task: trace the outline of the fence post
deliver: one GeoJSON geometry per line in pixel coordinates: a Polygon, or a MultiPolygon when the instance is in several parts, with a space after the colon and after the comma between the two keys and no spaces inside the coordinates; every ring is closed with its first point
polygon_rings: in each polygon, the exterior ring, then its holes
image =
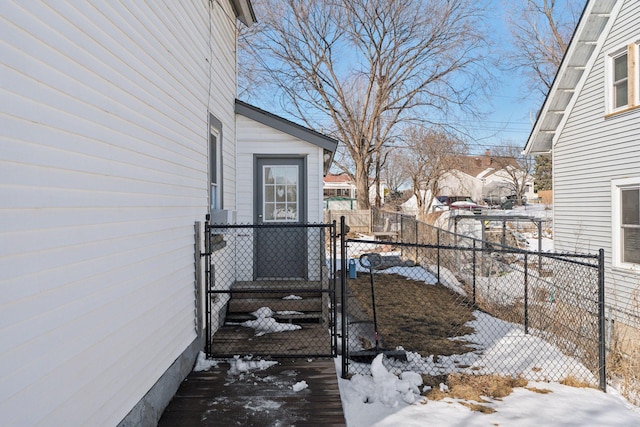
{"type": "Polygon", "coordinates": [[[337,303],[336,287],[337,273],[337,229],[336,220],[333,219],[330,230],[331,239],[332,263],[331,268],[332,268],[330,285],[332,288],[331,295],[331,299],[333,322],[332,328],[331,330],[334,337],[333,343],[335,351],[335,355],[337,356],[337,350],[338,346],[337,337],[337,303]]]}
{"type": "Polygon", "coordinates": [[[604,259],[604,249],[600,248],[598,256],[598,310],[599,332],[599,370],[600,388],[606,393],[606,354],[605,331],[605,282],[604,259]]]}
{"type": "Polygon", "coordinates": [[[345,238],[345,217],[341,215],[340,222],[340,235],[341,257],[341,325],[342,329],[341,333],[342,359],[342,379],[348,379],[348,365],[347,361],[349,350],[348,352],[347,325],[348,320],[347,315],[347,308],[348,304],[347,297],[347,283],[346,279],[347,267],[347,254],[345,238]]]}
{"type": "Polygon", "coordinates": [[[542,265],[541,267],[542,261],[541,253],[542,251],[542,234],[541,232],[542,228],[542,224],[541,220],[538,220],[537,224],[538,232],[538,272],[539,276],[542,269],[542,265]]]}
{"type": "MultiPolygon", "coordinates": [[[[416,220],[414,221],[415,227],[414,226],[415,235],[414,233],[415,238],[413,243],[417,244],[418,242],[418,222],[417,217],[416,220]]],[[[415,252],[415,261],[417,265],[419,263],[418,256],[418,248],[416,245],[415,252]]]]}
{"type": "Polygon", "coordinates": [[[206,217],[204,229],[205,235],[205,282],[205,288],[204,292],[205,296],[205,308],[206,314],[205,335],[206,333],[205,341],[206,353],[209,358],[212,354],[211,329],[212,306],[211,308],[211,292],[213,285],[212,281],[211,258],[211,241],[210,218],[210,214],[207,214],[206,217]]]}
{"type": "Polygon", "coordinates": [[[473,239],[473,269],[472,267],[473,273],[473,287],[472,291],[473,295],[473,304],[475,307],[476,303],[476,263],[477,265],[476,256],[476,239],[473,239]]]}
{"type": "Polygon", "coordinates": [[[437,229],[436,236],[437,234],[437,280],[438,284],[441,284],[440,277],[440,229],[437,229]]]}
{"type": "Polygon", "coordinates": [[[524,257],[524,324],[525,334],[528,334],[529,319],[528,318],[528,254],[529,253],[525,252],[524,257]]]}

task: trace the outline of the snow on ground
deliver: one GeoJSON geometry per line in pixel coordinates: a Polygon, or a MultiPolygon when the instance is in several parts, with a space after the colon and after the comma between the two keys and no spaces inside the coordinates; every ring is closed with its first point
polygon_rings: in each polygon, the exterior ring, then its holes
{"type": "MultiPolygon", "coordinates": [[[[429,400],[419,395],[422,383],[420,376],[412,372],[404,372],[398,376],[391,373],[383,366],[379,355],[371,365],[372,375],[354,375],[351,380],[338,379],[347,427],[422,426],[456,427],[461,426],[540,426],[551,427],[598,426],[635,427],[640,426],[640,409],[632,406],[614,390],[610,388],[607,394],[595,389],[569,387],[556,383],[530,382],[526,388],[517,388],[508,396],[500,400],[491,400],[482,403],[497,411],[490,414],[476,412],[461,404],[462,400],[447,398],[439,401],[429,400]],[[531,389],[549,390],[544,394],[536,392],[531,389]]],[[[341,363],[339,357],[336,361],[336,367],[340,372],[341,363]]]]}

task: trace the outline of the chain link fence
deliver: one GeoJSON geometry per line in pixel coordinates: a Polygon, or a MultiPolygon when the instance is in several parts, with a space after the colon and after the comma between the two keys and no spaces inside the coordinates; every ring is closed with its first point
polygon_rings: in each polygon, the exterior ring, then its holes
{"type": "Polygon", "coordinates": [[[336,277],[335,253],[336,249],[335,224],[206,225],[206,265],[207,289],[205,300],[207,324],[205,347],[208,357],[219,358],[247,355],[267,357],[335,357],[337,348],[335,291],[336,277]]]}
{"type": "Polygon", "coordinates": [[[534,380],[558,381],[573,379],[605,389],[604,306],[603,254],[587,255],[532,252],[447,232],[417,221],[413,218],[391,213],[389,217],[378,216],[385,231],[395,231],[398,238],[385,240],[343,239],[342,257],[343,339],[343,373],[369,373],[369,361],[380,352],[387,354],[385,362],[389,369],[410,370],[436,377],[453,373],[506,375],[534,380]],[[370,254],[379,254],[381,262],[372,269],[365,261],[370,254]]]}

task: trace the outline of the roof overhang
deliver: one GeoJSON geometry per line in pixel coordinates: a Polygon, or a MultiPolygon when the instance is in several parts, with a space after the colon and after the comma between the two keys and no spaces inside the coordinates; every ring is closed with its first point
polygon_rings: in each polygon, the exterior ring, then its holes
{"type": "Polygon", "coordinates": [[[324,174],[326,175],[331,165],[336,150],[338,145],[338,140],[325,135],[276,115],[244,102],[236,99],[235,106],[235,112],[241,115],[290,135],[296,138],[319,147],[323,149],[323,156],[324,174]]]}
{"type": "Polygon", "coordinates": [[[558,136],[561,132],[572,108],[591,68],[602,46],[612,24],[622,4],[622,0],[588,0],[548,94],[524,149],[525,154],[541,154],[551,152],[558,136]]]}
{"type": "Polygon", "coordinates": [[[254,23],[257,22],[253,8],[250,0],[230,0],[231,3],[234,9],[237,18],[243,23],[248,26],[250,26],[254,23]]]}

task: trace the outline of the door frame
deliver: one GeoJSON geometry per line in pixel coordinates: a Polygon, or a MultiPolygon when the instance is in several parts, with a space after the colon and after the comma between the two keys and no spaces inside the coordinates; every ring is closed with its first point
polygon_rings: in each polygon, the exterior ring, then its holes
{"type": "MultiPolygon", "coordinates": [[[[302,225],[307,223],[307,219],[308,195],[307,191],[308,185],[308,168],[306,155],[288,154],[254,154],[253,157],[253,218],[254,224],[265,224],[260,216],[262,211],[264,202],[263,198],[262,177],[263,170],[259,166],[262,161],[283,161],[284,166],[289,161],[300,161],[300,169],[298,175],[299,179],[298,188],[298,220],[294,222],[302,225]]],[[[273,277],[260,277],[258,274],[258,246],[257,237],[260,230],[260,226],[254,230],[254,251],[253,274],[254,280],[269,279],[278,279],[273,277]]],[[[302,279],[306,280],[308,275],[308,259],[307,248],[305,247],[303,259],[304,275],[302,279]]],[[[306,243],[307,235],[306,230],[302,226],[299,231],[304,234],[304,238],[306,243]]],[[[273,226],[278,226],[276,221],[273,226]]],[[[293,221],[288,224],[294,223],[293,221]]]]}

